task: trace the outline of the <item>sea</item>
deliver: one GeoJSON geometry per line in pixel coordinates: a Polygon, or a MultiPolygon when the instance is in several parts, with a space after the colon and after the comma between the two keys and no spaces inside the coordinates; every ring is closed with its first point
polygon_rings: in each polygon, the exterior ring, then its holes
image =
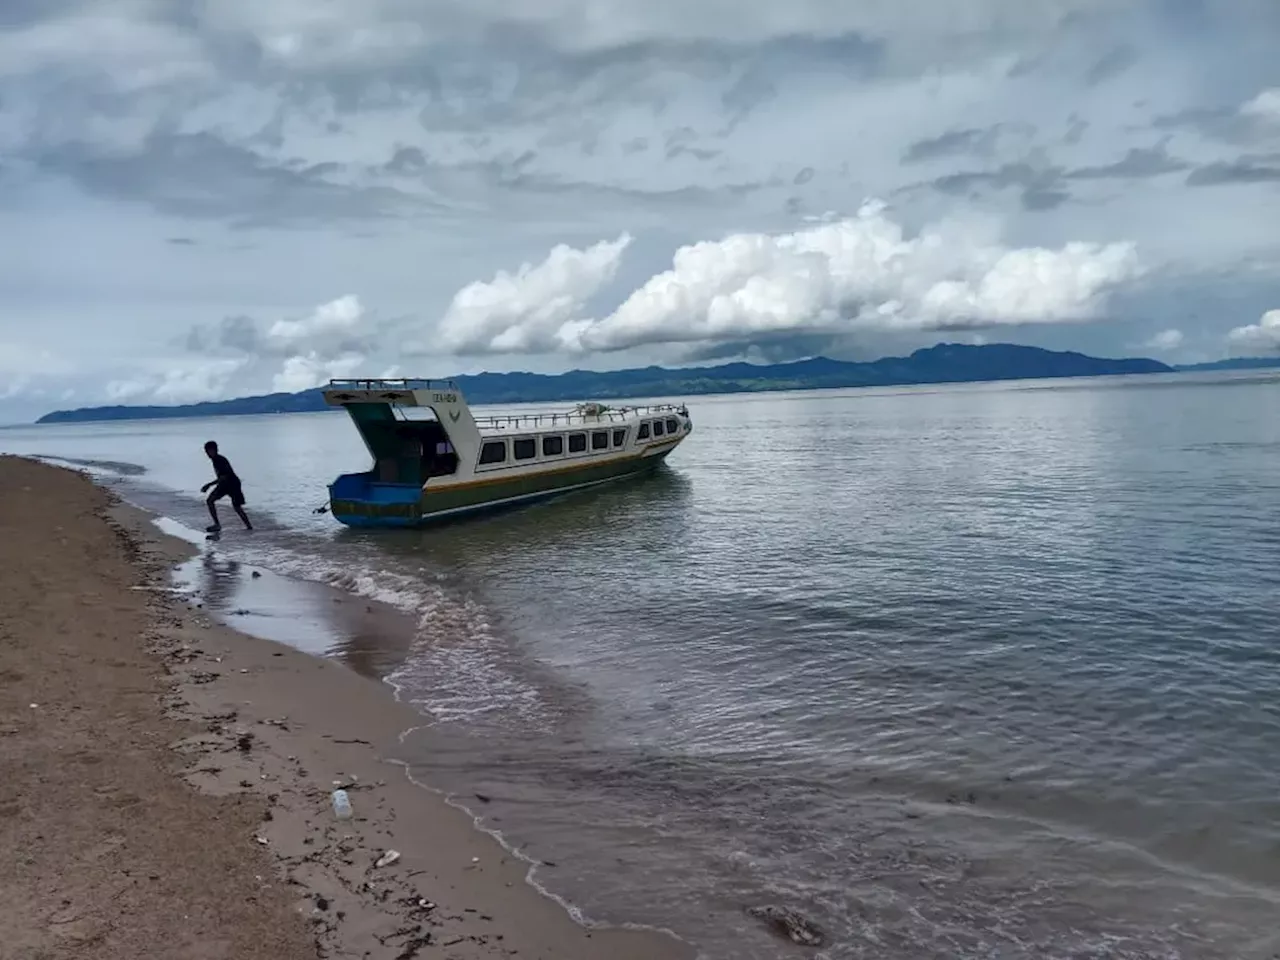
{"type": "Polygon", "coordinates": [[[415,779],[450,796],[537,866],[531,879],[592,922],[664,927],[697,944],[708,960],[956,958],[960,960],[1273,960],[1280,955],[1280,370],[691,397],[694,431],[655,475],[422,531],[350,531],[316,510],[337,473],[366,468],[369,456],[342,412],[0,429],[0,450],[82,465],[136,502],[196,535],[207,521],[198,488],[211,477],[201,444],[215,438],[240,474],[258,531],[244,534],[227,508],[221,540],[204,546],[203,575],[247,578],[252,569],[390,604],[412,617],[412,638],[312,634],[299,643],[377,675],[424,719],[400,744],[415,779]],[[770,904],[795,910],[826,932],[826,946],[802,949],[773,935],[747,908],[770,904]]]}

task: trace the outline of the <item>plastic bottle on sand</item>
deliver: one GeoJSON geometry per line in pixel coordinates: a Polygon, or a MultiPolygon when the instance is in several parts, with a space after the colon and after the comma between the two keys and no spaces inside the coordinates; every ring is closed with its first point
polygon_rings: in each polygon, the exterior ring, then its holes
{"type": "Polygon", "coordinates": [[[344,789],[335,789],[332,794],[332,801],[334,813],[337,818],[341,820],[352,818],[353,811],[349,796],[344,789]]]}

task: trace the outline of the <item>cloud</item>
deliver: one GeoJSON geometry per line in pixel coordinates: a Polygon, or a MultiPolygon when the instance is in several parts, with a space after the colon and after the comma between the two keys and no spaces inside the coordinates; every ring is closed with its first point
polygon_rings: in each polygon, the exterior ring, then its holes
{"type": "Polygon", "coordinates": [[[0,399],[10,399],[18,396],[26,392],[32,386],[32,379],[28,376],[19,376],[14,378],[9,379],[7,383],[0,383],[0,399]]]}
{"type": "Polygon", "coordinates": [[[1237,327],[1228,332],[1228,341],[1233,353],[1248,355],[1280,353],[1280,308],[1263,314],[1258,323],[1237,327]]]}
{"type": "Polygon", "coordinates": [[[912,143],[903,154],[903,163],[914,163],[959,155],[989,153],[993,147],[1000,130],[999,125],[983,129],[969,128],[952,130],[934,137],[925,138],[912,143]]]}
{"type": "Polygon", "coordinates": [[[317,307],[310,315],[300,319],[278,319],[266,330],[266,340],[276,348],[289,351],[304,345],[312,345],[317,341],[330,341],[345,342],[361,325],[365,318],[365,311],[356,295],[347,295],[317,307]]]}
{"type": "Polygon", "coordinates": [[[957,171],[937,178],[929,184],[936,190],[952,196],[977,196],[983,188],[998,190],[1015,189],[1019,191],[1021,204],[1025,210],[1042,211],[1054,209],[1074,198],[1069,189],[1073,182],[1152,179],[1189,170],[1193,164],[1170,156],[1165,141],[1154,146],[1130,148],[1121,158],[1107,162],[1070,168],[1048,162],[1042,155],[1033,155],[1020,160],[1007,162],[995,169],[986,171],[957,171]]]}
{"type": "Polygon", "coordinates": [[[246,365],[246,359],[222,359],[217,360],[181,363],[170,361],[152,364],[166,369],[133,377],[109,381],[104,388],[107,399],[115,403],[154,401],[165,404],[181,404],[217,399],[224,395],[228,383],[232,376],[246,365]]]}
{"type": "Polygon", "coordinates": [[[1004,164],[993,171],[963,171],[944,175],[932,181],[933,188],[948,195],[959,197],[978,197],[982,187],[998,190],[1013,189],[1018,190],[1022,208],[1031,211],[1051,210],[1068,201],[1071,195],[1064,189],[1063,176],[1064,172],[1061,167],[1032,158],[1004,164]]]}
{"type": "Polygon", "coordinates": [[[280,317],[270,321],[261,321],[245,315],[229,316],[215,324],[192,327],[182,342],[190,352],[205,354],[229,353],[237,355],[228,368],[231,374],[251,367],[259,369],[266,365],[280,365],[272,378],[272,391],[297,392],[358,371],[386,338],[401,339],[391,331],[403,318],[384,320],[367,310],[357,295],[348,294],[318,305],[305,315],[280,317]]]}
{"type": "Polygon", "coordinates": [[[1131,148],[1121,159],[1107,164],[1077,168],[1063,173],[1064,178],[1081,180],[1124,179],[1145,179],[1188,170],[1191,164],[1170,156],[1165,144],[1161,143],[1155,147],[1145,148],[1131,148]]]}
{"type": "Polygon", "coordinates": [[[26,342],[0,340],[0,382],[19,380],[29,383],[32,378],[51,377],[73,373],[76,365],[67,358],[45,347],[26,342]]]}
{"type": "Polygon", "coordinates": [[[441,350],[462,354],[548,352],[572,346],[573,329],[580,320],[586,303],[614,278],[623,253],[631,243],[631,237],[625,233],[612,241],[603,241],[581,250],[558,244],[540,264],[525,263],[514,273],[499,271],[491,281],[470,283],[455,294],[437,331],[441,350]]]}
{"type": "MultiPolygon", "coordinates": [[[[217,0],[5,0],[0,18],[0,221],[22,241],[0,258],[0,326],[75,368],[56,384],[30,367],[0,372],[0,392],[29,377],[19,399],[75,385],[78,403],[123,390],[199,393],[224,381],[191,372],[204,363],[244,361],[223,384],[232,393],[317,380],[358,355],[369,372],[413,361],[414,373],[449,374],[468,364],[551,371],[573,364],[644,364],[701,355],[770,357],[839,349],[847,354],[927,345],[938,326],[1002,322],[1003,314],[1114,316],[1115,322],[1054,332],[1052,319],[1018,330],[1019,340],[1106,354],[1145,340],[1150,316],[1183,329],[1182,302],[1196,299],[1205,336],[1226,337],[1246,273],[1258,287],[1280,267],[1280,126],[1274,121],[1280,5],[1273,0],[960,0],[928,18],[910,5],[813,0],[785,6],[763,0],[544,0],[522,5],[489,0],[217,0]],[[856,207],[864,196],[892,198],[900,274],[874,264],[849,280],[837,254],[801,248],[865,230],[856,207]],[[1143,283],[1069,280],[1127,273],[1103,251],[1142,250],[1143,283]],[[349,291],[359,293],[359,315],[316,308],[349,291]],[[925,259],[921,237],[949,238],[925,259]],[[998,238],[972,225],[999,222],[998,238]],[[835,210],[823,224],[798,218],[835,210]]],[[[1274,303],[1249,295],[1246,318],[1274,303]]]]}
{"type": "Polygon", "coordinates": [[[358,372],[367,359],[364,355],[351,353],[330,359],[323,358],[312,350],[304,355],[296,355],[286,360],[281,371],[272,379],[272,392],[297,392],[319,386],[331,379],[349,377],[358,372]]]}
{"type": "Polygon", "coordinates": [[[1085,82],[1090,86],[1096,86],[1110,80],[1126,71],[1137,63],[1139,59],[1139,55],[1133,47],[1128,45],[1121,45],[1111,50],[1100,58],[1089,68],[1085,82]]]}
{"type": "Polygon", "coordinates": [[[1186,178],[1187,186],[1198,187],[1265,184],[1270,183],[1280,183],[1280,164],[1257,163],[1251,157],[1243,157],[1234,161],[1212,163],[1193,170],[1186,178]]]}
{"type": "Polygon", "coordinates": [[[373,350],[386,325],[367,311],[357,295],[349,294],[321,304],[303,316],[281,317],[269,322],[260,321],[246,315],[229,316],[214,324],[195,325],[182,340],[186,350],[195,353],[230,353],[265,358],[288,358],[304,353],[313,353],[325,359],[373,350]]]}
{"type": "Polygon", "coordinates": [[[672,268],[650,278],[603,319],[582,318],[581,305],[614,270],[621,245],[575,252],[558,247],[543,265],[522,267],[516,276],[501,274],[493,284],[472,284],[455,298],[466,310],[450,311],[441,345],[462,353],[473,348],[609,352],[656,344],[712,344],[820,333],[848,336],[863,331],[980,329],[995,326],[1076,322],[1098,318],[1111,289],[1139,276],[1139,262],[1132,244],[1069,243],[1058,249],[1005,247],[957,226],[938,226],[910,238],[875,202],[864,205],[858,215],[785,234],[744,233],[682,247],[675,252],[672,268]],[[591,269],[567,270],[564,264],[590,264],[591,269]]]}
{"type": "Polygon", "coordinates": [[[345,168],[342,164],[314,164],[297,168],[256,151],[247,144],[230,142],[214,131],[187,133],[153,130],[136,143],[123,146],[79,140],[28,146],[22,156],[35,170],[66,177],[98,197],[147,204],[160,212],[192,220],[224,220],[240,227],[317,225],[337,221],[364,221],[403,217],[428,207],[430,201],[385,184],[358,183],[350,177],[343,179],[345,168]]]}
{"type": "Polygon", "coordinates": [[[1265,123],[1280,125],[1280,87],[1264,90],[1241,106],[1240,111],[1241,115],[1265,123]]]}
{"type": "Polygon", "coordinates": [[[1183,344],[1185,338],[1182,332],[1176,329],[1166,329],[1154,335],[1143,345],[1149,349],[1164,352],[1176,350],[1183,344]]]}

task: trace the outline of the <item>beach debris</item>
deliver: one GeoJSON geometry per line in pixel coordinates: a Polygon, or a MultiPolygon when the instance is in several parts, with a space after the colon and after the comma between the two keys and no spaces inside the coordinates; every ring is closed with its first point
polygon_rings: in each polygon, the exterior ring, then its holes
{"type": "Polygon", "coordinates": [[[491,798],[486,795],[478,793],[473,794],[477,800],[481,802],[486,804],[491,802],[491,798]]]}
{"type": "Polygon", "coordinates": [[[255,570],[251,572],[251,576],[253,579],[257,579],[261,578],[262,574],[258,571],[255,570]]]}
{"type": "Polygon", "coordinates": [[[349,796],[345,790],[341,789],[337,789],[332,792],[331,798],[333,809],[336,818],[340,820],[350,819],[353,814],[353,809],[349,796]]]}
{"type": "Polygon", "coordinates": [[[260,845],[264,846],[268,845],[268,840],[260,835],[256,835],[254,839],[260,845]]]}
{"type": "Polygon", "coordinates": [[[407,941],[404,945],[400,953],[397,954],[395,960],[412,960],[417,957],[419,952],[422,947],[432,945],[431,934],[428,932],[407,941]]]}
{"type": "Polygon", "coordinates": [[[400,853],[395,850],[388,850],[374,863],[374,869],[381,869],[394,863],[400,859],[400,853]]]}
{"type": "Polygon", "coordinates": [[[821,947],[826,941],[825,934],[818,926],[790,908],[773,905],[747,907],[746,913],[766,924],[776,934],[802,946],[821,947]]]}
{"type": "Polygon", "coordinates": [[[316,894],[315,897],[315,906],[321,911],[327,911],[330,905],[330,901],[322,895],[316,894]]]}
{"type": "Polygon", "coordinates": [[[39,709],[39,704],[33,702],[29,705],[31,709],[39,709]]]}

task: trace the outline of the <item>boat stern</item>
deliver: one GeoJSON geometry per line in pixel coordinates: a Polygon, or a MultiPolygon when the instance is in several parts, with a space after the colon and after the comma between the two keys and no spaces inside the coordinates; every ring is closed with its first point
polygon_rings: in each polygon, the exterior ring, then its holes
{"type": "Polygon", "coordinates": [[[345,525],[358,528],[388,528],[416,526],[422,517],[421,488],[415,485],[379,482],[371,472],[340,475],[329,487],[329,510],[334,518],[345,525]]]}

